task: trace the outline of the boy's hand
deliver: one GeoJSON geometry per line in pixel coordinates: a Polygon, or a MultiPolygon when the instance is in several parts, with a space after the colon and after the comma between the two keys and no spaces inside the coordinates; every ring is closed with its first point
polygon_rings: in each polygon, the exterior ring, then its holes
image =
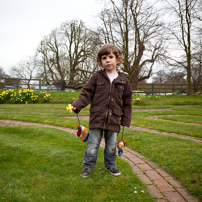
{"type": "Polygon", "coordinates": [[[75,112],[76,111],[76,107],[74,106],[72,106],[72,112],[75,112]]]}

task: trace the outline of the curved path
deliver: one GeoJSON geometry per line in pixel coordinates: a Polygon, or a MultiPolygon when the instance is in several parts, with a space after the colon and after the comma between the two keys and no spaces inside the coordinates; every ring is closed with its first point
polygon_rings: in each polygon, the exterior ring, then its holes
{"type": "MultiPolygon", "coordinates": [[[[165,119],[158,118],[161,117],[168,117],[171,116],[169,117],[173,116],[172,117],[176,116],[180,117],[178,116],[191,117],[189,116],[194,117],[200,117],[201,119],[201,116],[189,115],[156,115],[152,116],[147,116],[147,118],[149,118],[161,120],[165,121],[165,119]]],[[[180,123],[188,124],[193,125],[197,125],[201,126],[202,124],[197,123],[185,122],[178,121],[174,120],[176,121],[172,120],[168,120],[171,121],[172,121],[180,123]]]]}
{"type": "MultiPolygon", "coordinates": [[[[150,161],[145,157],[139,153],[129,148],[125,147],[123,152],[122,158],[126,161],[131,164],[132,169],[137,175],[146,185],[151,194],[156,200],[158,202],[199,202],[199,200],[194,198],[185,191],[179,182],[174,179],[174,178],[164,171],[156,164],[150,161]]],[[[10,120],[0,120],[0,126],[38,126],[45,127],[54,128],[65,131],[69,133],[76,134],[77,130],[62,127],[45,124],[27,122],[10,120]]],[[[101,147],[104,147],[104,141],[101,142],[101,147]]]]}
{"type": "MultiPolygon", "coordinates": [[[[146,128],[134,126],[131,125],[130,128],[131,129],[135,130],[148,132],[152,133],[156,133],[158,134],[172,136],[181,138],[194,141],[198,143],[202,144],[202,139],[200,138],[190,136],[175,134],[177,133],[170,133],[157,130],[153,129],[146,128]]],[[[89,116],[79,116],[79,119],[89,121],[89,116]]],[[[73,116],[69,116],[67,117],[63,117],[66,118],[77,119],[77,117],[73,116]]]]}

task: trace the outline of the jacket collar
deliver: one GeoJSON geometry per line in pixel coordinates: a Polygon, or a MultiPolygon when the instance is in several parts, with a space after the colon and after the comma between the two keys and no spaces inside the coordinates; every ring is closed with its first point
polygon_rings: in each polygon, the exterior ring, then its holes
{"type": "MultiPolygon", "coordinates": [[[[120,83],[125,84],[126,82],[126,80],[128,76],[126,73],[120,72],[118,70],[118,74],[119,74],[117,78],[112,82],[115,83],[120,83]]],[[[102,69],[97,72],[101,74],[109,80],[109,79],[104,69],[102,69]]]]}

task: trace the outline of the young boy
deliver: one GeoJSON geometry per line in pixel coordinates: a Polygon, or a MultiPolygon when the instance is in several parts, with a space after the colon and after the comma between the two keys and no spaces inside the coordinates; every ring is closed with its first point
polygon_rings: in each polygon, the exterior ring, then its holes
{"type": "Polygon", "coordinates": [[[90,139],[88,140],[83,163],[84,168],[81,174],[82,177],[88,177],[95,166],[97,159],[97,155],[100,143],[104,132],[105,139],[104,162],[106,168],[111,174],[117,176],[122,174],[116,167],[116,145],[118,133],[120,132],[120,125],[129,127],[130,126],[132,110],[132,92],[130,84],[126,74],[117,71],[117,66],[121,63],[123,58],[122,53],[119,48],[111,44],[105,44],[99,51],[97,57],[97,63],[102,66],[105,70],[100,70],[94,74],[84,86],[82,92],[76,100],[72,103],[73,109],[72,109],[75,113],[79,113],[81,109],[87,106],[91,101],[90,116],[89,124],[90,134],[90,139]]]}

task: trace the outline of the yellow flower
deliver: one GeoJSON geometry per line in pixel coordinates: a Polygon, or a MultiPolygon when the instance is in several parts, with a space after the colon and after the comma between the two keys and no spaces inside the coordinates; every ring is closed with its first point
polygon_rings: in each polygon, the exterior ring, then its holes
{"type": "Polygon", "coordinates": [[[68,104],[68,107],[66,107],[67,112],[69,110],[71,113],[72,111],[72,105],[70,104],[68,104]]]}

